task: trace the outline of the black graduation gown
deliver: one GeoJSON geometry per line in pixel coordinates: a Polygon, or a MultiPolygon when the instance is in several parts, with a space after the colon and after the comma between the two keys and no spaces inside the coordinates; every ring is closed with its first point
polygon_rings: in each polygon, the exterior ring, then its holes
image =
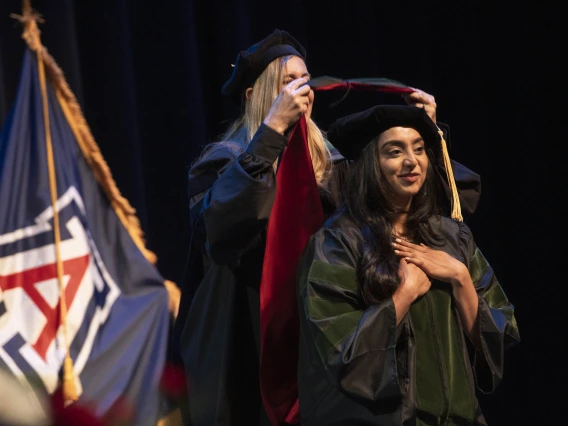
{"type": "Polygon", "coordinates": [[[298,301],[301,331],[299,357],[298,380],[302,426],[364,426],[487,425],[475,395],[476,387],[487,394],[493,392],[501,380],[503,373],[504,350],[520,341],[513,305],[508,301],[490,266],[477,247],[467,224],[436,215],[430,222],[432,228],[445,239],[441,249],[466,264],[478,295],[479,305],[478,312],[480,349],[476,351],[464,332],[449,285],[434,280],[429,291],[414,302],[400,324],[396,326],[396,313],[392,297],[367,307],[360,293],[356,270],[361,254],[359,250],[360,233],[352,223],[341,217],[331,220],[313,236],[300,262],[298,273],[298,301]]]}
{"type": "MultiPolygon", "coordinates": [[[[231,425],[269,425],[262,407],[259,386],[259,363],[260,313],[259,290],[265,245],[266,227],[275,196],[275,176],[273,165],[287,144],[288,139],[262,124],[245,151],[240,155],[227,148],[220,148],[192,167],[189,172],[190,213],[192,232],[186,275],[182,285],[182,298],[173,336],[174,358],[180,358],[186,371],[189,388],[189,406],[192,426],[231,425]]],[[[329,215],[336,207],[346,161],[332,149],[334,168],[328,189],[320,193],[325,214],[329,215]]],[[[479,193],[479,176],[455,162],[455,168],[463,171],[457,187],[463,189],[459,195],[475,210],[479,193]]]]}

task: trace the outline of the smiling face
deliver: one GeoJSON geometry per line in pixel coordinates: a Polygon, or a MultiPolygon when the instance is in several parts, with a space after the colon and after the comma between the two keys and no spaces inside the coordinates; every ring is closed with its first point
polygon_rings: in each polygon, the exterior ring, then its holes
{"type": "Polygon", "coordinates": [[[394,203],[398,208],[409,209],[413,196],[417,194],[422,187],[426,179],[429,161],[422,136],[415,129],[408,127],[393,127],[381,133],[378,139],[379,164],[381,171],[392,190],[394,197],[394,203]]]}

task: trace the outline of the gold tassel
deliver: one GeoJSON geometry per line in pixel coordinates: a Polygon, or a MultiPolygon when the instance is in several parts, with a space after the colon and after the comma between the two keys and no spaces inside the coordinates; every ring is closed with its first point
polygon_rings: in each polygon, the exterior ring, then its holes
{"type": "Polygon", "coordinates": [[[443,133],[438,127],[438,132],[441,138],[441,145],[444,164],[447,176],[448,183],[452,193],[452,205],[451,218],[456,221],[463,222],[463,218],[461,212],[461,206],[450,160],[446,142],[443,135],[443,133]]]}
{"type": "Polygon", "coordinates": [[[78,396],[75,383],[75,377],[72,359],[70,357],[67,351],[64,361],[63,372],[63,382],[62,387],[64,399],[66,402],[78,400],[78,396]]]}

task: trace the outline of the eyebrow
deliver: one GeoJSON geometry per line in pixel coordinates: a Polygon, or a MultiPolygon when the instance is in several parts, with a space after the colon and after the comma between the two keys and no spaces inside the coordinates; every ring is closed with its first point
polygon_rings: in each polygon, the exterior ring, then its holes
{"type": "MultiPolygon", "coordinates": [[[[295,74],[291,73],[289,73],[284,75],[284,78],[291,78],[296,79],[295,74]]],[[[304,77],[308,77],[311,78],[311,74],[307,72],[303,74],[298,78],[304,77]]]]}
{"type": "MultiPolygon", "coordinates": [[[[406,143],[402,141],[398,140],[390,140],[383,144],[381,149],[385,148],[391,145],[399,146],[403,146],[407,144],[406,143]]],[[[412,141],[412,145],[414,145],[420,142],[424,142],[424,138],[420,137],[412,141]]]]}

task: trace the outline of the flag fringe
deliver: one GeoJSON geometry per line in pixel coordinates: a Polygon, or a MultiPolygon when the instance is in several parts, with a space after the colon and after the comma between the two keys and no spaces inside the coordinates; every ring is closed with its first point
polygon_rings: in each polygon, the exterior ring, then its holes
{"type": "Polygon", "coordinates": [[[175,319],[177,317],[179,310],[181,298],[181,291],[177,285],[173,282],[166,279],[164,283],[169,294],[169,310],[175,319]]]}
{"type": "MultiPolygon", "coordinates": [[[[97,181],[102,187],[118,217],[139,249],[150,263],[155,265],[157,261],[157,255],[145,247],[146,243],[136,211],[126,198],[122,196],[113,178],[110,170],[94,138],[75,95],[69,86],[62,70],[41,42],[39,29],[36,23],[44,21],[40,15],[30,7],[29,3],[24,5],[22,16],[13,14],[11,16],[19,20],[24,26],[22,37],[32,51],[38,52],[38,58],[41,54],[46,73],[54,88],[59,103],[64,113],[81,150],[97,181]]],[[[165,279],[164,284],[168,292],[170,312],[176,319],[180,301],[180,290],[174,282],[165,279]]]]}
{"type": "Polygon", "coordinates": [[[48,52],[46,47],[42,45],[39,37],[40,31],[37,25],[39,16],[34,10],[24,10],[23,16],[13,15],[24,24],[24,30],[22,36],[30,49],[37,52],[42,59],[46,69],[46,73],[54,88],[59,102],[77,140],[79,146],[96,179],[102,187],[115,211],[137,246],[149,262],[156,265],[157,255],[146,248],[143,232],[135,210],[126,198],[122,196],[113,178],[110,170],[90,130],[77,99],[67,83],[63,72],[54,59],[48,52]]]}

